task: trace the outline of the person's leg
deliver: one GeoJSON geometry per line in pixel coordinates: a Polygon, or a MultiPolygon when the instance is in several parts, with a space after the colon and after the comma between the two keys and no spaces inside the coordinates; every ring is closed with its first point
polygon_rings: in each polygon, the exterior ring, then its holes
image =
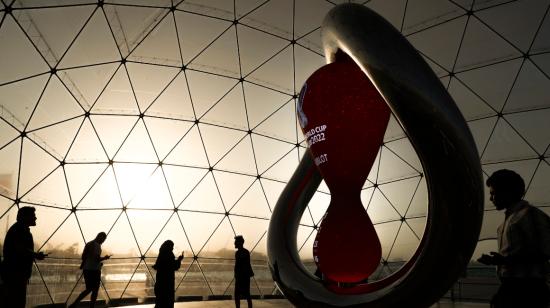
{"type": "Polygon", "coordinates": [[[76,307],[78,303],[88,295],[88,294],[92,291],[87,288],[79,294],[75,300],[69,307],[70,308],[76,307]]]}
{"type": "Polygon", "coordinates": [[[14,279],[5,282],[6,301],[7,307],[24,308],[26,303],[26,294],[27,280],[14,279]]]}
{"type": "Polygon", "coordinates": [[[101,275],[101,271],[94,271],[90,273],[90,287],[92,291],[91,290],[90,308],[94,308],[97,299],[98,293],[100,287],[101,275]]]}
{"type": "Polygon", "coordinates": [[[234,296],[235,306],[236,308],[240,308],[240,296],[238,292],[235,292],[234,296]]]}
{"type": "Polygon", "coordinates": [[[248,308],[252,308],[252,300],[250,294],[249,294],[247,298],[247,300],[248,308]]]}

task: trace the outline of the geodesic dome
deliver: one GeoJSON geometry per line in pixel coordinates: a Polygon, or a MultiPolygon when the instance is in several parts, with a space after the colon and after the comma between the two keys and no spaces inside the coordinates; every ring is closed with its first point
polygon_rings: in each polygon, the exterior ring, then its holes
{"type": "MultiPolygon", "coordinates": [[[[37,209],[38,223],[32,230],[36,248],[50,253],[50,259],[36,263],[30,285],[28,304],[66,302],[82,289],[78,263],[83,245],[102,230],[109,234],[102,248],[115,256],[104,266],[101,297],[111,299],[149,295],[154,278],[153,264],[160,245],[166,238],[175,241],[175,254],[184,251],[186,257],[177,277],[177,295],[232,294],[233,235],[242,234],[251,253],[256,273],[252,293],[269,294],[275,291],[265,263],[266,231],[272,208],[307,147],[295,116],[297,95],[306,78],[325,63],[320,41],[320,24],[326,12],[341,1],[316,0],[154,1],[2,1],[0,31],[0,243],[15,218],[18,206],[32,205],[37,209]]],[[[486,176],[499,168],[515,169],[526,179],[528,200],[543,208],[550,205],[548,189],[550,132],[548,87],[550,83],[550,2],[546,0],[504,1],[386,1],[356,1],[373,8],[400,30],[425,58],[455,100],[473,132],[486,176]]],[[[393,117],[376,161],[360,195],[382,242],[383,254],[378,275],[387,275],[413,254],[422,236],[426,222],[427,194],[421,164],[398,122],[393,117]]],[[[322,184],[303,217],[297,240],[305,264],[312,264],[312,242],[331,195],[322,184]]],[[[495,231],[502,218],[488,201],[478,251],[495,250],[495,231]]]]}

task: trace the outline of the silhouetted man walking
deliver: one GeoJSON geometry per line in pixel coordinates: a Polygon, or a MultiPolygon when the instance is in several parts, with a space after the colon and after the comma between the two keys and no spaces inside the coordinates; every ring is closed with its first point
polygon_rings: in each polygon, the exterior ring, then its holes
{"type": "Polygon", "coordinates": [[[550,217],[541,210],[531,205],[527,201],[522,200],[526,186],[520,175],[511,170],[503,169],[495,172],[487,179],[486,183],[490,190],[490,199],[498,210],[505,210],[505,220],[498,228],[498,252],[491,252],[490,255],[484,254],[478,259],[480,263],[497,266],[498,275],[501,282],[501,286],[491,301],[491,307],[499,308],[508,307],[548,307],[550,296],[546,280],[550,256],[550,217]]]}
{"type": "Polygon", "coordinates": [[[248,308],[252,308],[252,301],[250,295],[250,279],[254,274],[251,266],[250,259],[250,254],[248,250],[243,247],[244,243],[244,238],[240,235],[235,237],[234,245],[237,250],[235,254],[235,264],[234,271],[235,283],[235,287],[234,298],[236,307],[239,308],[240,306],[240,301],[241,297],[246,299],[248,304],[248,308]]]}
{"type": "Polygon", "coordinates": [[[105,241],[107,236],[105,232],[99,232],[95,239],[86,244],[82,254],[82,262],[80,268],[82,269],[86,288],[79,294],[74,303],[69,306],[71,308],[76,307],[79,302],[89,294],[91,293],[90,304],[90,308],[94,308],[97,298],[101,280],[101,273],[102,261],[110,258],[110,256],[108,255],[101,257],[101,244],[105,241]]]}
{"type": "Polygon", "coordinates": [[[3,249],[4,259],[2,265],[2,276],[6,289],[6,294],[5,307],[16,308],[24,308],[26,303],[26,292],[28,281],[31,277],[33,260],[43,260],[47,255],[41,252],[34,252],[34,246],[33,237],[30,231],[30,226],[36,226],[36,216],[34,207],[25,206],[18,210],[16,223],[11,226],[6,235],[3,249]]]}

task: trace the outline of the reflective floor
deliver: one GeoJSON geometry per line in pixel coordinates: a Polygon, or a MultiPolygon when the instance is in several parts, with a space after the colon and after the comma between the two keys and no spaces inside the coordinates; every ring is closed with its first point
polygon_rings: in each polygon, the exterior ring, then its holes
{"type": "MultiPolygon", "coordinates": [[[[200,307],[221,308],[225,308],[234,307],[234,302],[230,300],[223,301],[204,301],[180,303],[175,303],[175,308],[196,308],[200,307]]],[[[468,303],[460,302],[462,303],[455,302],[443,301],[432,306],[432,308],[482,308],[489,307],[489,303],[468,303]]],[[[295,307],[288,302],[289,301],[277,299],[278,300],[254,300],[253,304],[255,308],[276,308],[280,307],[284,308],[289,307],[295,307]]],[[[146,305],[125,306],[127,308],[153,308],[155,305],[150,304],[146,305]]],[[[246,301],[241,301],[241,307],[246,307],[246,301]]]]}

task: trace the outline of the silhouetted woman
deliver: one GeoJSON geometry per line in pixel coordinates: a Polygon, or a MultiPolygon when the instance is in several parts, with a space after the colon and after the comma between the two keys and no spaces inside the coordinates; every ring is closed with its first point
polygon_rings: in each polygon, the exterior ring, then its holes
{"type": "Polygon", "coordinates": [[[156,271],[156,280],[154,289],[156,298],[155,301],[155,308],[174,308],[175,290],[175,271],[180,268],[183,257],[183,253],[176,259],[173,252],[174,244],[171,240],[167,240],[161,245],[156,262],[153,267],[156,271]]]}

